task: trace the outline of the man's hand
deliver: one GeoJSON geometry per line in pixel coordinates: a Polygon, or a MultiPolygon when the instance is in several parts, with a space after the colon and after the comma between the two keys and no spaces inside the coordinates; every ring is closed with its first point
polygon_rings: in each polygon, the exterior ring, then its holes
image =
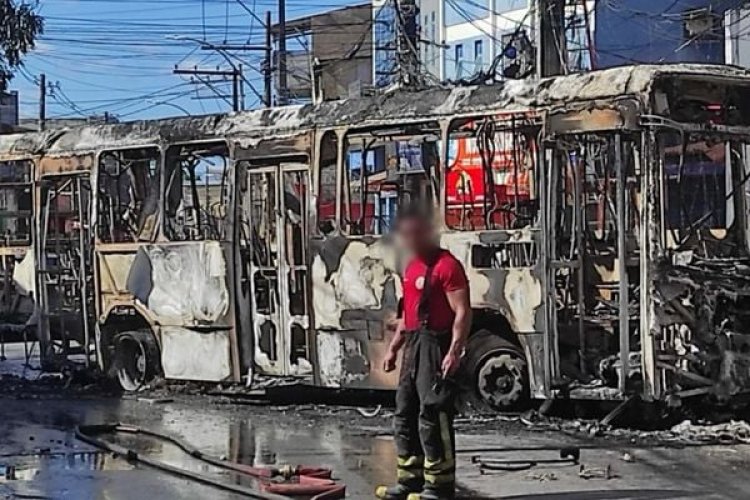
{"type": "Polygon", "coordinates": [[[397,352],[389,349],[384,359],[383,364],[383,370],[387,373],[395,370],[397,358],[397,352]]]}
{"type": "Polygon", "coordinates": [[[442,374],[444,378],[454,375],[457,370],[458,370],[461,358],[461,356],[455,351],[452,349],[444,356],[441,367],[442,369],[442,374]]]}

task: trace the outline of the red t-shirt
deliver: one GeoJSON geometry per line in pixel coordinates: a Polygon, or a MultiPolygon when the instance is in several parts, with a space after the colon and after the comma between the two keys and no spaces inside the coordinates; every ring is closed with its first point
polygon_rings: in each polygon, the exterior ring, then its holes
{"type": "MultiPolygon", "coordinates": [[[[441,249],[436,259],[432,272],[430,283],[429,311],[428,326],[431,330],[451,330],[455,316],[449,304],[446,293],[468,288],[468,281],[463,266],[449,251],[441,249]]],[[[418,310],[428,263],[416,256],[405,269],[403,281],[403,311],[406,330],[414,330],[420,328],[418,310]]]]}

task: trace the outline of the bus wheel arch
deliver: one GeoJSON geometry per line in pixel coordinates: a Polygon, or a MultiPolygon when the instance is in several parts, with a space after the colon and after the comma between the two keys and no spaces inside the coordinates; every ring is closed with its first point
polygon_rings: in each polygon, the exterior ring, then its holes
{"type": "Polygon", "coordinates": [[[492,311],[475,311],[474,326],[467,345],[464,366],[477,398],[494,409],[501,411],[515,411],[525,408],[530,400],[530,388],[528,366],[525,354],[516,335],[512,330],[508,321],[501,313],[492,311]]]}
{"type": "Polygon", "coordinates": [[[162,374],[160,349],[157,337],[150,322],[135,309],[130,309],[110,314],[104,324],[100,325],[99,329],[103,368],[108,375],[117,381],[123,390],[130,392],[139,390],[162,374]]]}
{"type": "Polygon", "coordinates": [[[120,386],[124,390],[130,392],[138,391],[154,380],[160,374],[160,358],[159,349],[154,336],[150,330],[142,329],[118,333],[114,339],[114,347],[113,368],[120,386]]]}

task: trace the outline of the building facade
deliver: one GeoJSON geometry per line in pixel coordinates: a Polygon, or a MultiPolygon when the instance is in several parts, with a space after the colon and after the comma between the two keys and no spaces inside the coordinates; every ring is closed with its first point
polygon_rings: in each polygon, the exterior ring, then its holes
{"type": "MultiPolygon", "coordinates": [[[[569,71],[583,71],[635,63],[687,62],[704,63],[737,63],[750,65],[750,44],[743,35],[750,30],[748,10],[741,10],[743,0],[611,0],[603,1],[582,0],[568,1],[565,10],[565,59],[569,71]],[[732,49],[726,49],[733,32],[732,49]]],[[[523,77],[533,72],[536,15],[533,0],[419,0],[417,18],[420,36],[419,52],[423,71],[434,81],[457,81],[469,79],[480,71],[487,71],[494,60],[499,57],[496,76],[523,77]]],[[[395,82],[398,20],[395,0],[373,0],[375,63],[375,87],[384,87],[395,82]]]]}
{"type": "MultiPolygon", "coordinates": [[[[419,0],[417,18],[420,38],[419,53],[422,69],[431,81],[450,81],[466,79],[482,70],[487,70],[497,55],[503,52],[511,40],[530,31],[532,18],[529,8],[529,0],[419,0]]],[[[383,87],[393,83],[397,67],[395,55],[398,23],[395,0],[373,0],[374,23],[375,71],[374,80],[377,87],[383,87]]]]}
{"type": "Polygon", "coordinates": [[[8,92],[0,92],[0,133],[13,130],[18,126],[19,120],[19,95],[17,91],[12,91],[8,92]]]}
{"type": "Polygon", "coordinates": [[[636,63],[671,63],[684,62],[721,64],[729,61],[725,57],[725,32],[732,22],[726,14],[733,9],[738,9],[744,2],[739,0],[613,0],[596,3],[595,28],[596,67],[608,67],[636,63]]]}
{"type": "MultiPolygon", "coordinates": [[[[278,62],[274,77],[277,94],[284,93],[294,102],[335,100],[360,95],[372,86],[373,51],[370,41],[373,37],[372,30],[372,4],[353,5],[287,21],[285,34],[287,51],[287,89],[279,88],[278,62]]],[[[280,29],[278,24],[273,26],[274,41],[278,43],[280,29]]]]}

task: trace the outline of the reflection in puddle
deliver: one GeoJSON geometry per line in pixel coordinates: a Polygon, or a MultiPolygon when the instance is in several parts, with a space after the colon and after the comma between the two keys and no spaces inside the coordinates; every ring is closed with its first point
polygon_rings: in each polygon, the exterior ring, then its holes
{"type": "MultiPolygon", "coordinates": [[[[346,484],[349,498],[370,498],[375,485],[394,481],[395,451],[391,437],[375,437],[376,429],[359,427],[339,416],[326,420],[308,418],[292,413],[263,411],[242,413],[209,407],[194,407],[186,405],[168,405],[152,408],[148,415],[142,415],[143,406],[133,402],[121,402],[121,409],[92,407],[83,418],[70,418],[89,424],[122,421],[185,440],[206,454],[234,462],[258,467],[292,465],[331,467],[337,480],[346,484]]],[[[26,487],[49,498],[106,499],[155,498],[165,499],[196,498],[237,498],[218,490],[134,464],[108,453],[90,452],[91,448],[74,439],[70,422],[61,423],[51,421],[39,427],[46,427],[61,446],[48,454],[24,456],[19,455],[7,462],[16,466],[16,480],[3,483],[3,488],[26,487]]],[[[217,468],[190,456],[173,444],[146,436],[120,433],[101,437],[164,463],[226,482],[256,488],[256,480],[248,476],[217,468]]],[[[27,447],[49,440],[40,429],[33,429],[37,437],[33,445],[28,440],[28,427],[17,427],[14,439],[19,448],[25,441],[27,447]]],[[[379,432],[385,431],[386,421],[372,421],[382,426],[379,432]]],[[[56,414],[52,411],[48,414],[50,419],[56,414]]]]}
{"type": "Polygon", "coordinates": [[[134,467],[124,460],[102,452],[71,452],[67,453],[44,454],[22,457],[12,466],[6,465],[1,467],[0,482],[23,481],[33,481],[43,472],[48,473],[62,473],[74,471],[97,471],[130,470],[134,467]],[[11,466],[14,470],[11,472],[6,469],[11,466]]]}

